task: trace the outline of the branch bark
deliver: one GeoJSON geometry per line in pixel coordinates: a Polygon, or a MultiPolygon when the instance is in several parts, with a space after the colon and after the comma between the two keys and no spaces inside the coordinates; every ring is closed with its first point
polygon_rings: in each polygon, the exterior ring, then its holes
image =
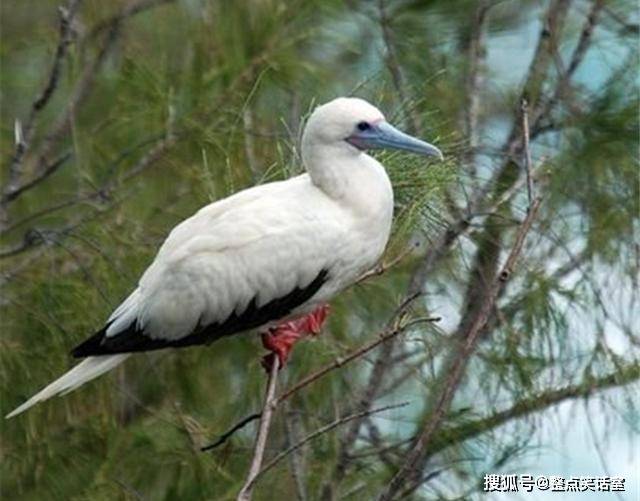
{"type": "Polygon", "coordinates": [[[95,34],[107,32],[94,59],[85,66],[67,102],[66,106],[38,146],[37,150],[31,151],[32,142],[37,116],[41,110],[45,108],[57,88],[63,61],[74,38],[73,22],[82,0],[70,0],[65,8],[61,8],[60,35],[50,72],[45,87],[33,104],[28,118],[23,128],[18,122],[16,126],[16,148],[9,167],[9,181],[2,191],[0,206],[6,223],[6,211],[9,204],[56,172],[66,159],[60,162],[61,157],[51,163],[49,159],[56,149],[59,143],[67,134],[79,108],[91,93],[96,76],[105,62],[106,58],[118,39],[122,22],[132,16],[149,9],[175,0],[141,0],[130,3],[109,19],[98,24],[91,33],[95,34]],[[23,164],[28,153],[35,158],[33,169],[35,173],[31,179],[21,182],[23,164]]]}
{"type": "Polygon", "coordinates": [[[548,119],[554,107],[567,91],[570,86],[570,82],[576,71],[583,61],[586,54],[591,45],[593,33],[598,23],[601,13],[604,8],[604,0],[595,0],[592,4],[591,8],[583,25],[579,39],[573,52],[570,58],[568,67],[560,76],[556,84],[553,94],[537,106],[533,118],[533,129],[537,131],[541,128],[543,122],[548,119]]]}
{"type": "Polygon", "coordinates": [[[431,457],[447,448],[488,432],[512,420],[521,418],[534,413],[543,411],[552,406],[570,399],[590,397],[594,392],[622,386],[636,382],[640,379],[640,363],[632,363],[606,375],[596,378],[589,378],[578,384],[569,385],[559,389],[545,391],[517,402],[510,407],[486,417],[457,426],[441,430],[434,436],[427,455],[431,457]]]}
{"type": "Polygon", "coordinates": [[[378,498],[381,501],[388,501],[394,498],[405,484],[416,471],[416,467],[424,456],[452,401],[455,393],[461,381],[465,367],[474,350],[481,332],[488,321],[495,304],[495,300],[509,278],[521,253],[525,237],[529,231],[540,206],[540,199],[535,199],[533,204],[516,237],[514,245],[499,275],[487,293],[480,309],[474,320],[462,337],[463,343],[457,355],[452,360],[445,383],[434,410],[431,414],[411,451],[387,487],[378,498]]]}
{"type": "Polygon", "coordinates": [[[15,198],[21,187],[20,179],[22,174],[22,162],[31,145],[31,141],[35,130],[35,122],[38,114],[46,107],[57,88],[63,62],[74,37],[73,22],[82,0],[69,0],[65,7],[59,7],[60,20],[59,37],[52,64],[44,87],[38,96],[33,102],[28,117],[23,126],[20,122],[16,120],[16,140],[15,150],[10,162],[8,182],[4,188],[1,201],[2,205],[15,198]]]}
{"type": "Polygon", "coordinates": [[[490,5],[488,0],[481,0],[476,9],[470,35],[468,51],[469,64],[466,83],[467,99],[467,105],[465,109],[465,117],[466,135],[468,139],[469,149],[467,156],[467,162],[471,177],[475,179],[476,169],[475,154],[478,147],[478,127],[480,108],[480,91],[483,83],[484,75],[483,64],[486,58],[485,35],[485,26],[488,12],[490,5]]]}
{"type": "MultiPolygon", "coordinates": [[[[376,339],[354,350],[342,357],[337,358],[333,362],[310,374],[279,395],[276,399],[276,405],[278,405],[302,389],[318,380],[334,370],[339,368],[355,360],[360,358],[380,345],[389,341],[413,326],[425,322],[437,322],[441,318],[423,318],[410,321],[404,323],[400,317],[398,322],[379,334],[376,339]]],[[[210,450],[219,446],[225,442],[236,432],[251,422],[261,417],[263,413],[254,413],[244,418],[235,425],[229,430],[220,436],[216,442],[201,449],[203,451],[210,450]]],[[[409,306],[411,302],[407,302],[398,314],[401,317],[409,306]]]]}
{"type": "MultiPolygon", "coordinates": [[[[581,398],[588,398],[596,392],[624,386],[640,380],[640,364],[632,363],[620,368],[615,372],[596,378],[589,378],[578,384],[566,386],[556,390],[548,390],[517,402],[510,407],[486,417],[471,421],[458,426],[443,429],[434,436],[425,460],[438,454],[446,449],[482,435],[508,423],[535,413],[542,412],[553,406],[569,400],[581,398]]],[[[409,495],[431,478],[431,475],[426,475],[413,482],[404,490],[398,496],[402,498],[409,495]]]]}
{"type": "Polygon", "coordinates": [[[529,127],[528,104],[526,98],[521,101],[522,123],[524,154],[524,162],[526,178],[527,195],[529,206],[531,206],[533,194],[533,183],[531,174],[532,166],[532,162],[530,148],[530,131],[529,127]]]}
{"type": "Polygon", "coordinates": [[[271,366],[263,410],[255,445],[253,457],[246,481],[239,493],[237,497],[237,501],[249,501],[252,497],[252,492],[255,481],[261,470],[262,463],[273,414],[277,406],[277,401],[275,397],[276,385],[279,366],[279,359],[274,353],[271,357],[271,366]]]}
{"type": "Polygon", "coordinates": [[[330,431],[337,427],[357,419],[371,416],[375,414],[389,410],[403,407],[409,404],[409,402],[404,402],[399,404],[385,406],[377,409],[373,409],[353,414],[345,417],[339,418],[311,433],[295,444],[291,446],[277,455],[263,467],[253,480],[254,483],[264,474],[273,468],[282,460],[309,442],[330,431]]]}
{"type": "MultiPolygon", "coordinates": [[[[398,57],[390,19],[385,0],[378,0],[377,4],[379,17],[378,20],[382,33],[382,38],[386,49],[385,62],[391,75],[394,87],[400,98],[402,105],[408,105],[408,97],[405,91],[406,87],[404,74],[400,63],[398,57]]],[[[420,123],[416,114],[412,111],[408,109],[408,115],[410,120],[409,129],[410,133],[415,134],[419,132],[420,128],[420,123]]]]}

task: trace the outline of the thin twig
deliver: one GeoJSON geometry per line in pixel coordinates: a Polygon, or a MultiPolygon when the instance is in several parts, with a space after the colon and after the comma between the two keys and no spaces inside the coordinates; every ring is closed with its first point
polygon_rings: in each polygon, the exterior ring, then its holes
{"type": "MultiPolygon", "coordinates": [[[[368,382],[357,398],[356,411],[363,412],[370,409],[381,388],[384,377],[391,365],[390,361],[394,350],[397,339],[394,337],[382,346],[375,359],[368,382]]],[[[324,500],[334,499],[337,485],[345,477],[350,461],[350,452],[358,438],[363,420],[354,420],[348,427],[340,442],[337,461],[329,480],[325,481],[320,497],[324,500]]],[[[415,299],[421,296],[421,290],[409,294],[401,304],[397,311],[401,311],[407,304],[411,304],[415,299]]],[[[392,320],[397,317],[393,314],[392,320]]],[[[420,321],[416,319],[411,322],[420,321]]]]}
{"type": "MultiPolygon", "coordinates": [[[[306,484],[307,486],[306,463],[303,451],[298,450],[290,455],[289,462],[290,470],[296,490],[297,501],[307,501],[308,498],[306,484]]],[[[285,417],[283,420],[283,425],[285,437],[285,444],[287,448],[298,442],[299,433],[299,412],[291,412],[289,402],[284,402],[283,407],[285,417]]]]}
{"type": "Polygon", "coordinates": [[[251,422],[261,417],[262,413],[255,413],[246,417],[239,422],[226,432],[224,433],[213,443],[203,447],[200,450],[204,452],[215,448],[227,441],[231,436],[251,422]]]}
{"type": "Polygon", "coordinates": [[[416,249],[416,245],[412,245],[407,247],[394,258],[386,262],[382,262],[378,264],[378,265],[362,274],[356,281],[355,284],[358,284],[365,281],[374,276],[379,276],[385,273],[390,269],[393,268],[403,261],[416,249]]]}
{"type": "Polygon", "coordinates": [[[116,23],[119,23],[128,18],[143,12],[165,4],[173,3],[176,0],[142,0],[135,2],[131,2],[120,11],[107,19],[98,23],[93,27],[85,38],[87,39],[91,39],[97,36],[106,30],[116,23]]]}
{"type": "Polygon", "coordinates": [[[448,376],[433,412],[427,420],[415,444],[396,474],[379,497],[379,501],[388,501],[394,498],[402,488],[411,475],[415,473],[418,465],[428,449],[434,434],[440,426],[449,408],[454,395],[460,383],[466,364],[474,350],[480,334],[486,325],[494,308],[496,299],[513,271],[516,262],[521,253],[525,238],[529,231],[540,206],[540,199],[536,198],[521,226],[512,249],[505,263],[500,272],[485,295],[484,300],[474,319],[470,322],[466,334],[460,338],[464,340],[457,356],[451,358],[452,362],[447,372],[448,376]]]}
{"type": "Polygon", "coordinates": [[[521,99],[522,125],[524,158],[524,164],[525,168],[528,203],[529,207],[531,206],[533,194],[533,183],[531,174],[532,162],[530,148],[530,137],[528,111],[528,103],[526,98],[521,99]]]}
{"type": "Polygon", "coordinates": [[[44,87],[36,99],[32,102],[30,113],[23,126],[17,119],[15,127],[16,133],[15,150],[9,166],[9,178],[2,195],[2,205],[6,203],[5,199],[13,194],[20,186],[20,179],[22,172],[22,163],[25,155],[29,149],[35,128],[35,122],[38,114],[46,107],[57,88],[63,61],[74,38],[73,21],[82,0],[68,0],[66,7],[59,7],[60,20],[59,37],[52,64],[44,87]]]}
{"type": "Polygon", "coordinates": [[[272,417],[277,405],[277,400],[275,396],[277,378],[279,367],[279,359],[274,353],[271,357],[271,369],[270,369],[266,395],[265,399],[253,456],[246,482],[240,491],[237,497],[237,501],[248,501],[251,499],[253,486],[255,479],[260,472],[272,417]]]}
{"type": "Polygon", "coordinates": [[[580,38],[572,55],[566,74],[568,79],[572,77],[578,67],[584,59],[587,51],[590,46],[593,33],[598,22],[600,14],[605,5],[605,0],[594,0],[584,25],[581,31],[580,38]]]}
{"type": "Polygon", "coordinates": [[[114,24],[108,32],[93,61],[85,67],[77,82],[64,110],[54,124],[51,130],[44,138],[37,154],[38,157],[36,169],[42,170],[49,157],[57,145],[66,135],[70,129],[79,108],[85,101],[92,91],[96,76],[99,72],[112,48],[120,35],[120,24],[114,24]]]}
{"type": "Polygon", "coordinates": [[[0,200],[0,205],[4,206],[20,196],[24,192],[34,187],[56,172],[65,162],[71,158],[71,152],[67,152],[49,164],[43,167],[37,175],[22,184],[15,186],[10,190],[3,194],[0,200]]]}
{"type": "Polygon", "coordinates": [[[470,174],[474,184],[476,180],[476,150],[478,146],[478,129],[481,99],[480,94],[484,79],[484,63],[486,59],[485,34],[485,26],[490,5],[488,0],[480,0],[475,12],[474,19],[471,30],[468,51],[468,60],[469,60],[466,83],[467,106],[465,108],[465,117],[466,133],[469,144],[469,149],[466,156],[470,174]]]}
{"type": "Polygon", "coordinates": [[[621,15],[616,12],[611,7],[605,7],[605,11],[611,19],[620,24],[622,28],[621,30],[623,34],[628,33],[632,34],[636,34],[640,33],[640,24],[636,23],[631,23],[621,15]]]}
{"type": "Polygon", "coordinates": [[[283,459],[303,446],[307,443],[339,426],[359,418],[363,418],[389,410],[407,406],[411,402],[403,402],[399,404],[389,405],[379,408],[356,413],[345,417],[339,418],[311,433],[295,444],[291,446],[277,455],[263,467],[253,480],[254,484],[260,477],[279,463],[283,459]]]}
{"type": "Polygon", "coordinates": [[[600,14],[604,6],[604,0],[595,0],[592,4],[591,8],[583,25],[578,42],[570,58],[566,71],[562,71],[551,96],[541,102],[534,111],[532,123],[532,136],[544,130],[543,122],[550,120],[550,114],[557,102],[567,94],[567,90],[570,88],[571,80],[576,71],[583,61],[587,52],[591,45],[593,32],[599,21],[600,14]]]}
{"type": "MultiPolygon", "coordinates": [[[[37,113],[46,106],[57,87],[63,59],[67,52],[67,48],[73,39],[72,21],[81,0],[71,0],[66,8],[60,8],[61,16],[60,41],[54,57],[54,62],[45,88],[33,104],[31,113],[24,127],[16,123],[16,151],[11,161],[9,180],[0,197],[0,209],[5,210],[8,205],[20,196],[53,174],[64,162],[47,160],[70,129],[78,110],[90,94],[96,77],[120,34],[121,25],[126,19],[151,8],[174,1],[175,0],[141,0],[130,3],[112,17],[96,26],[92,34],[107,32],[95,58],[84,68],[64,109],[49,131],[45,135],[37,151],[33,152],[36,173],[32,179],[20,184],[21,165],[29,148],[37,113]]],[[[167,147],[172,144],[173,139],[167,141],[167,147]]]]}
{"type": "MultiPolygon", "coordinates": [[[[244,147],[246,160],[253,178],[254,182],[256,182],[260,179],[262,170],[259,166],[258,158],[256,152],[255,140],[252,134],[244,134],[244,147]]],[[[242,112],[243,130],[253,130],[255,127],[255,122],[252,109],[249,103],[247,103],[246,107],[242,112]]]]}
{"type": "Polygon", "coordinates": [[[352,361],[361,357],[381,344],[395,337],[417,323],[418,320],[421,322],[436,322],[440,320],[439,316],[433,318],[419,319],[415,321],[410,321],[386,331],[379,335],[377,339],[360,347],[343,357],[339,357],[333,362],[304,378],[286,391],[277,398],[278,403],[288,398],[303,388],[311,384],[333,370],[343,366],[352,361]]]}
{"type": "MultiPolygon", "coordinates": [[[[333,362],[310,374],[279,395],[276,399],[276,406],[288,399],[294,394],[336,369],[340,368],[356,359],[360,358],[380,345],[392,339],[418,323],[429,322],[438,322],[441,317],[428,317],[413,320],[393,326],[379,334],[376,339],[364,345],[357,348],[344,356],[336,358],[333,362]]],[[[263,413],[254,413],[244,418],[223,434],[213,443],[203,448],[203,451],[210,450],[218,447],[224,443],[236,432],[251,422],[261,417],[263,413]]]]}
{"type": "Polygon", "coordinates": [[[580,383],[568,385],[561,388],[538,393],[518,401],[507,408],[476,420],[472,420],[456,426],[442,429],[435,435],[429,448],[428,455],[433,456],[451,446],[459,444],[497,428],[513,420],[522,418],[534,413],[541,412],[552,406],[570,399],[587,398],[596,392],[637,382],[640,378],[640,363],[634,362],[604,376],[594,378],[588,377],[580,383]]]}
{"type": "MultiPolygon", "coordinates": [[[[378,0],[377,6],[378,8],[378,20],[382,33],[382,37],[386,52],[385,62],[392,77],[394,87],[399,96],[403,106],[408,106],[408,97],[405,91],[406,87],[405,82],[405,78],[398,57],[390,19],[385,0],[378,0]]],[[[409,132],[414,134],[418,133],[420,129],[420,123],[417,115],[412,109],[407,110],[410,121],[409,132]]]]}
{"type": "MultiPolygon", "coordinates": [[[[390,361],[397,341],[393,335],[378,353],[366,385],[357,399],[357,412],[363,412],[370,409],[382,386],[386,373],[392,365],[390,361]]],[[[324,500],[334,499],[334,492],[338,483],[345,477],[350,461],[350,452],[358,437],[363,420],[354,420],[349,426],[341,441],[337,460],[333,472],[323,486],[321,490],[320,498],[324,500]]],[[[411,281],[404,299],[391,317],[390,324],[397,324],[396,318],[401,318],[403,311],[423,294],[423,287],[414,287],[413,281],[411,281]]],[[[416,319],[411,322],[416,323],[424,320],[416,319]]],[[[425,319],[428,321],[433,319],[425,319]]]]}

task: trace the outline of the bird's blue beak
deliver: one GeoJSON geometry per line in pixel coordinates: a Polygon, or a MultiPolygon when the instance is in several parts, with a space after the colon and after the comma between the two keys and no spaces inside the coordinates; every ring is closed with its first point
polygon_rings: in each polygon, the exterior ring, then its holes
{"type": "Polygon", "coordinates": [[[362,150],[371,149],[395,149],[404,150],[428,156],[434,156],[443,161],[443,154],[438,148],[426,142],[411,136],[402,132],[383,120],[375,123],[367,124],[367,128],[363,130],[360,128],[347,138],[348,142],[357,148],[362,150]]]}

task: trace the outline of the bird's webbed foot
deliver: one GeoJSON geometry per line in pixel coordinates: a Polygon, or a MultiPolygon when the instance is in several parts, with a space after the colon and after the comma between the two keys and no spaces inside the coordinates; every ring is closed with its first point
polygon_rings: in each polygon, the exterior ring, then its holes
{"type": "MultiPolygon", "coordinates": [[[[325,304],[317,308],[305,316],[284,323],[271,328],[267,332],[261,333],[262,342],[264,347],[278,358],[280,368],[285,366],[294,345],[297,341],[309,335],[316,335],[320,333],[329,311],[329,306],[325,304]]],[[[265,355],[262,360],[262,365],[268,372],[271,368],[272,359],[271,355],[265,355]]]]}

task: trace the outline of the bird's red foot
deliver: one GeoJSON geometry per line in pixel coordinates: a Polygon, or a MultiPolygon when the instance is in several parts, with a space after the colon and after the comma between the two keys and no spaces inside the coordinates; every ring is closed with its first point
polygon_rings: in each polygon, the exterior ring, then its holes
{"type": "MultiPolygon", "coordinates": [[[[317,308],[312,312],[305,316],[276,326],[261,334],[263,346],[269,351],[278,357],[280,368],[284,367],[295,343],[300,339],[310,335],[316,335],[320,333],[329,311],[329,305],[324,305],[317,308]]],[[[262,366],[268,371],[271,369],[272,358],[269,354],[262,358],[262,366]]]]}

